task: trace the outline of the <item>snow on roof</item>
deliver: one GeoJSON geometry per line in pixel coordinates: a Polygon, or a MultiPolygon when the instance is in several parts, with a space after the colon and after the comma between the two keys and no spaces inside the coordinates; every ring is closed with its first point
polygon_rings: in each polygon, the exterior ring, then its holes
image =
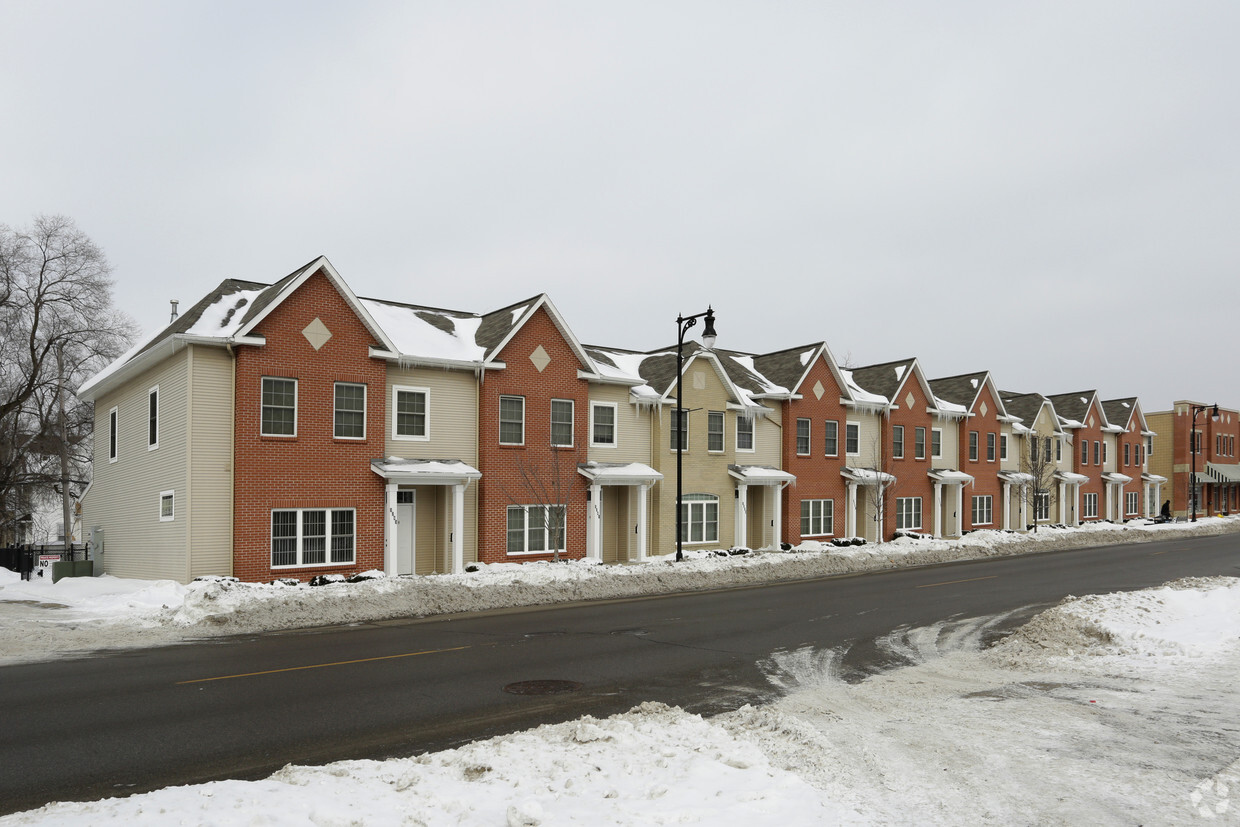
{"type": "Polygon", "coordinates": [[[648,465],[636,462],[628,463],[600,463],[593,460],[578,466],[579,473],[594,481],[621,482],[630,481],[634,482],[647,481],[655,481],[663,479],[663,475],[648,465]]]}
{"type": "Polygon", "coordinates": [[[974,477],[967,473],[952,469],[936,469],[928,472],[929,476],[936,480],[964,484],[972,484],[974,481],[974,477]]]}
{"type": "Polygon", "coordinates": [[[241,311],[253,302],[266,288],[260,289],[242,290],[224,295],[203,310],[197,321],[185,331],[186,335],[227,338],[235,334],[241,328],[245,313],[241,311]]]}
{"type": "Polygon", "coordinates": [[[901,380],[906,367],[905,365],[897,365],[894,369],[897,381],[901,380]]]}
{"type": "Polygon", "coordinates": [[[392,456],[372,461],[371,466],[375,473],[386,478],[407,476],[421,479],[430,478],[458,478],[476,479],[481,477],[481,472],[460,460],[439,460],[411,459],[392,456]]]}
{"type": "Polygon", "coordinates": [[[950,402],[940,397],[935,396],[934,399],[937,407],[946,412],[952,413],[967,414],[968,410],[965,406],[950,402]]]}
{"type": "Polygon", "coordinates": [[[393,304],[372,299],[360,299],[361,304],[397,347],[401,355],[453,361],[480,362],[485,358],[485,350],[474,340],[482,319],[472,314],[458,314],[393,304]],[[440,324],[431,323],[431,317],[440,324]]]}
{"type": "Polygon", "coordinates": [[[1059,419],[1062,427],[1071,428],[1084,428],[1085,426],[1083,422],[1060,416],[1059,419]]]}
{"type": "MultiPolygon", "coordinates": [[[[752,374],[761,389],[755,393],[772,394],[788,393],[789,389],[775,384],[755,367],[753,355],[726,354],[726,356],[752,374]]],[[[742,394],[751,395],[746,389],[737,387],[742,394]]]]}
{"type": "Polygon", "coordinates": [[[804,352],[799,356],[800,363],[803,367],[807,365],[814,352],[815,351],[811,349],[804,352]]]}
{"type": "Polygon", "coordinates": [[[795,482],[797,478],[793,474],[770,466],[748,465],[728,465],[729,474],[750,483],[769,483],[795,482]]]}
{"type": "Polygon", "coordinates": [[[896,481],[895,476],[875,469],[844,467],[841,471],[842,476],[865,485],[892,484],[896,481]]]}
{"type": "Polygon", "coordinates": [[[974,389],[978,389],[979,383],[977,377],[970,379],[970,383],[974,389]]]}
{"type": "Polygon", "coordinates": [[[888,405],[889,401],[886,397],[866,391],[857,384],[853,377],[851,370],[841,368],[840,372],[844,379],[848,389],[855,401],[862,403],[888,405]]]}

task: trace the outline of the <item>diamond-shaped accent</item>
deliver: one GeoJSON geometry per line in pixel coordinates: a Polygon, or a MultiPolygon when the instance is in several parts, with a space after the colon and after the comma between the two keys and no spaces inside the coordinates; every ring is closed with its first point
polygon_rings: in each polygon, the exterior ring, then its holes
{"type": "Polygon", "coordinates": [[[822,381],[817,381],[813,387],[813,392],[817,399],[821,400],[825,392],[825,389],[821,382],[822,381]]]}
{"type": "Polygon", "coordinates": [[[306,339],[316,351],[320,350],[332,336],[332,334],[321,320],[317,316],[302,332],[306,339]]]}
{"type": "Polygon", "coordinates": [[[551,359],[543,347],[540,344],[529,357],[533,364],[540,373],[544,371],[551,359]]]}
{"type": "Polygon", "coordinates": [[[979,409],[982,416],[985,417],[988,412],[988,408],[986,402],[982,401],[979,409]]]}
{"type": "Polygon", "coordinates": [[[912,409],[915,403],[915,398],[911,392],[906,396],[905,402],[906,401],[907,408],[912,409]]]}
{"type": "Polygon", "coordinates": [[[1088,419],[1088,426],[1092,428],[1094,425],[1094,419],[1091,415],[1088,419]]]}

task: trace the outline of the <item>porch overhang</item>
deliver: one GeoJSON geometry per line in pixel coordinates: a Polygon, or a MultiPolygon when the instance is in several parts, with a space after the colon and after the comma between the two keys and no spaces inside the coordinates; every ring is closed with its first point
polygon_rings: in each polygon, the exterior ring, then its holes
{"type": "Polygon", "coordinates": [[[933,480],[942,484],[957,485],[973,484],[974,480],[973,476],[964,472],[953,469],[935,469],[928,472],[928,476],[933,480]]]}
{"type": "Polygon", "coordinates": [[[1103,473],[1101,478],[1106,482],[1112,484],[1126,484],[1132,481],[1132,478],[1123,474],[1115,472],[1103,473]]]}
{"type": "Polygon", "coordinates": [[[1059,471],[1054,473],[1054,478],[1059,481],[1071,485],[1080,485],[1089,482],[1090,477],[1073,472],[1059,471]]]}
{"type": "Polygon", "coordinates": [[[371,469],[390,483],[413,485],[468,485],[470,481],[479,479],[482,475],[480,471],[459,460],[436,460],[389,457],[372,460],[371,469]]]}
{"type": "Polygon", "coordinates": [[[663,479],[663,475],[651,467],[641,463],[601,463],[592,461],[578,466],[578,472],[593,484],[602,485],[651,485],[663,479]]]}
{"type": "Polygon", "coordinates": [[[1168,478],[1156,474],[1148,473],[1142,473],[1141,478],[1143,482],[1162,485],[1168,482],[1168,478]]]}
{"type": "Polygon", "coordinates": [[[1026,485],[1031,484],[1034,480],[1033,475],[1028,473],[1015,471],[1000,471],[997,475],[1001,481],[1011,484],[1018,485],[1026,485]]]}
{"type": "Polygon", "coordinates": [[[1206,462],[1206,474],[1213,482],[1225,484],[1240,484],[1240,464],[1226,464],[1220,463],[1206,462]]]}
{"type": "Polygon", "coordinates": [[[729,475],[740,482],[749,485],[785,486],[796,481],[795,475],[774,467],[753,465],[728,465],[728,471],[729,475]]]}
{"type": "Polygon", "coordinates": [[[896,482],[895,475],[873,469],[846,467],[841,469],[841,475],[851,482],[867,486],[890,485],[896,482]]]}

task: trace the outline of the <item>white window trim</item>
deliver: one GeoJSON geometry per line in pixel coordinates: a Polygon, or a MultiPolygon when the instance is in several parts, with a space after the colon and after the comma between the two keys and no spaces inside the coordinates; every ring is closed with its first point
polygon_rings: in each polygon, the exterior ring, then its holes
{"type": "Polygon", "coordinates": [[[980,432],[975,430],[969,430],[967,436],[967,458],[969,462],[978,462],[980,459],[980,432]]]}
{"type": "Polygon", "coordinates": [[[726,450],[726,412],[722,411],[713,411],[707,410],[707,452],[711,454],[723,454],[726,450]],[[711,449],[710,444],[712,430],[710,426],[711,420],[717,414],[720,427],[717,433],[723,446],[718,449],[711,449]]]}
{"type": "Polygon", "coordinates": [[[1133,491],[1129,492],[1125,492],[1125,515],[1138,515],[1140,506],[1140,497],[1139,492],[1133,491]]]}
{"type": "Polygon", "coordinates": [[[918,530],[922,529],[924,519],[922,509],[921,497],[898,497],[896,500],[896,524],[898,530],[918,530]],[[916,525],[899,525],[904,518],[903,512],[906,504],[910,506],[910,512],[909,517],[916,516],[916,525]]]}
{"type": "Polygon", "coordinates": [[[829,498],[813,498],[801,500],[803,510],[809,503],[811,512],[810,521],[811,532],[807,534],[803,532],[799,536],[804,537],[834,536],[834,500],[829,498]],[[820,513],[819,519],[820,527],[827,527],[826,531],[813,532],[813,519],[812,512],[813,508],[812,503],[830,503],[829,508],[831,513],[829,519],[820,513]]]}
{"type": "Polygon", "coordinates": [[[987,462],[993,462],[997,461],[998,455],[998,435],[994,432],[986,432],[986,448],[987,462]]]}
{"type": "Polygon", "coordinates": [[[927,455],[928,447],[926,443],[927,433],[925,426],[914,426],[914,434],[913,443],[915,460],[925,460],[927,455]],[[921,435],[921,447],[918,451],[917,439],[918,431],[921,435]]]}
{"type": "Polygon", "coordinates": [[[590,401],[590,446],[596,448],[617,448],[619,441],[618,405],[614,402],[606,402],[590,401]],[[609,408],[612,412],[612,442],[595,442],[595,410],[601,407],[609,408]]]}
{"type": "Polygon", "coordinates": [[[159,445],[160,415],[160,401],[159,386],[157,384],[148,390],[147,423],[148,451],[158,450],[159,445]],[[155,438],[153,443],[150,438],[150,427],[151,421],[150,410],[152,397],[154,398],[155,406],[155,414],[154,418],[155,428],[155,438]]]}
{"type": "Polygon", "coordinates": [[[999,436],[999,458],[1001,462],[1008,460],[1008,435],[1000,433],[999,436]]]}
{"type": "Polygon", "coordinates": [[[932,428],[930,436],[930,454],[932,459],[942,459],[942,449],[943,441],[942,436],[943,432],[943,428],[932,428]],[[938,446],[937,451],[935,447],[936,441],[938,446]],[[935,438],[937,434],[937,441],[935,438]]]}
{"type": "Polygon", "coordinates": [[[986,525],[993,525],[993,495],[974,495],[972,499],[972,506],[971,513],[973,526],[986,525]],[[985,507],[985,511],[989,518],[982,521],[977,520],[978,512],[978,505],[984,503],[985,507]]]}
{"type": "Polygon", "coordinates": [[[278,570],[300,568],[324,568],[356,565],[357,560],[357,541],[358,527],[356,509],[351,507],[341,508],[322,506],[296,508],[272,508],[268,516],[268,559],[272,570],[278,570]],[[297,513],[295,538],[297,561],[291,564],[274,565],[274,538],[271,533],[272,529],[272,515],[277,512],[293,512],[297,513]],[[304,526],[303,513],[311,511],[325,511],[325,561],[321,563],[303,563],[304,547],[304,526]],[[332,519],[333,512],[349,511],[353,513],[353,552],[352,559],[348,561],[331,561],[332,519]]]}
{"type": "Polygon", "coordinates": [[[856,421],[850,421],[846,420],[845,425],[845,432],[844,436],[845,448],[845,456],[861,456],[861,431],[860,422],[856,421]],[[857,443],[856,450],[852,452],[848,451],[848,429],[855,426],[857,433],[857,443]]]}
{"type": "Polygon", "coordinates": [[[756,450],[756,418],[752,417],[744,417],[737,413],[736,420],[734,445],[736,451],[742,453],[754,453],[756,450]],[[750,447],[746,448],[741,447],[740,436],[741,422],[748,422],[749,426],[748,433],[750,440],[750,447]]]}
{"type": "Polygon", "coordinates": [[[1098,494],[1095,492],[1082,493],[1082,502],[1081,506],[1082,512],[1082,517],[1089,518],[1096,518],[1098,515],[1098,494]]]}
{"type": "MultiPolygon", "coordinates": [[[[264,437],[289,439],[296,438],[298,434],[299,390],[299,382],[296,378],[277,376],[263,376],[260,379],[259,412],[260,436],[264,437]],[[263,420],[262,411],[264,406],[263,401],[262,384],[269,379],[279,381],[291,381],[293,385],[293,430],[291,434],[274,434],[263,431],[263,420]]],[[[334,396],[333,398],[333,411],[334,409],[334,396]]]]}
{"type": "Polygon", "coordinates": [[[119,455],[119,411],[116,405],[109,410],[109,427],[108,440],[109,462],[114,464],[117,460],[119,455]]]}
{"type": "Polygon", "coordinates": [[[672,407],[669,416],[669,449],[671,453],[676,454],[679,448],[672,446],[670,436],[678,432],[678,442],[683,435],[683,441],[680,445],[680,452],[686,454],[690,453],[690,416],[691,410],[687,408],[681,408],[682,414],[679,424],[677,420],[677,407],[672,407]],[[683,426],[678,428],[678,424],[683,426]]]}
{"type": "Polygon", "coordinates": [[[892,425],[892,459],[903,459],[905,455],[905,441],[904,426],[900,425],[892,425]],[[896,429],[899,429],[900,438],[898,444],[900,453],[896,453],[897,440],[895,439],[896,429]]]}
{"type": "Polygon", "coordinates": [[[514,504],[506,507],[504,528],[505,532],[505,552],[507,557],[520,557],[553,555],[557,552],[565,554],[566,548],[554,549],[550,548],[550,539],[545,524],[543,528],[545,544],[549,547],[542,550],[529,550],[517,552],[507,550],[507,514],[513,509],[522,509],[525,515],[524,524],[524,545],[528,547],[530,527],[529,509],[534,508],[557,508],[564,511],[564,529],[560,538],[563,546],[567,546],[568,523],[567,518],[567,506],[563,504],[550,504],[546,505],[534,504],[514,504]]]}
{"type": "Polygon", "coordinates": [[[717,544],[719,540],[720,519],[722,515],[721,501],[718,496],[711,494],[685,494],[681,504],[688,507],[688,514],[683,524],[686,536],[681,545],[696,545],[717,544]],[[716,507],[715,511],[716,517],[714,524],[716,535],[712,538],[706,537],[706,524],[705,516],[706,506],[712,502],[716,507]],[[695,506],[700,512],[699,521],[703,529],[703,539],[695,541],[691,539],[695,506]],[[694,496],[703,497],[700,499],[687,499],[694,496]]]}
{"type": "Polygon", "coordinates": [[[357,441],[364,441],[367,436],[367,423],[368,389],[366,384],[357,382],[337,381],[333,383],[333,438],[338,440],[357,441]],[[336,389],[342,385],[360,387],[362,388],[362,435],[345,437],[336,434],[336,426],[335,415],[337,410],[336,405],[336,389]]]}
{"type": "Polygon", "coordinates": [[[838,420],[824,420],[824,456],[829,457],[839,457],[839,445],[840,439],[839,424],[838,420]],[[831,453],[826,453],[826,446],[827,424],[835,424],[835,451],[831,453]]]}
{"type": "Polygon", "coordinates": [[[1050,518],[1050,492],[1043,491],[1034,493],[1034,522],[1049,522],[1050,518]],[[1042,509],[1043,501],[1045,504],[1045,513],[1039,517],[1039,513],[1042,509]]]}
{"type": "Polygon", "coordinates": [[[794,448],[797,456],[809,456],[812,452],[812,420],[807,417],[798,417],[796,421],[796,432],[794,435],[794,448]],[[801,423],[805,423],[805,451],[800,451],[800,431],[801,423]]]}
{"type": "Polygon", "coordinates": [[[497,434],[498,444],[506,446],[523,446],[525,442],[526,429],[525,424],[526,402],[525,397],[521,395],[505,394],[500,394],[497,407],[497,434]],[[519,399],[521,402],[521,442],[505,442],[503,439],[503,399],[519,399]]]}
{"type": "Polygon", "coordinates": [[[392,439],[396,441],[429,441],[431,428],[430,389],[426,387],[392,385],[391,406],[392,439]],[[398,434],[398,416],[397,412],[398,396],[402,393],[420,393],[424,395],[425,403],[425,435],[418,435],[398,434]]]}
{"type": "Polygon", "coordinates": [[[160,522],[170,522],[175,520],[175,490],[169,490],[167,491],[161,491],[159,495],[159,509],[158,513],[160,522]],[[165,498],[170,499],[172,503],[172,512],[169,516],[164,516],[163,511],[163,503],[165,498]]]}
{"type": "Polygon", "coordinates": [[[575,421],[575,403],[573,399],[557,398],[551,398],[548,410],[549,417],[548,426],[549,443],[552,447],[570,449],[574,447],[576,434],[575,421]],[[555,443],[554,438],[555,427],[554,414],[556,403],[568,403],[570,414],[569,420],[570,438],[567,443],[555,443]]]}

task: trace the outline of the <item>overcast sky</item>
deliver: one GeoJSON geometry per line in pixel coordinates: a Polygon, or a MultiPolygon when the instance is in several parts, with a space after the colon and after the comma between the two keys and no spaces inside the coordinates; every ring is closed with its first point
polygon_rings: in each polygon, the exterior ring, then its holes
{"type": "Polygon", "coordinates": [[[1149,412],[1185,396],[1236,406],[1240,169],[1240,2],[633,2],[67,2],[0,0],[0,223],[25,227],[38,212],[67,214],[106,251],[115,270],[117,301],[148,332],[167,323],[169,298],[189,306],[227,276],[270,283],[323,253],[359,295],[482,312],[546,291],[584,342],[646,351],[675,342],[675,316],[716,308],[720,347],[763,352],[825,339],[838,358],[860,365],[917,355],[930,378],[989,368],[1002,389],[1051,394],[1096,387],[1105,398],[1138,395],[1149,412]]]}

